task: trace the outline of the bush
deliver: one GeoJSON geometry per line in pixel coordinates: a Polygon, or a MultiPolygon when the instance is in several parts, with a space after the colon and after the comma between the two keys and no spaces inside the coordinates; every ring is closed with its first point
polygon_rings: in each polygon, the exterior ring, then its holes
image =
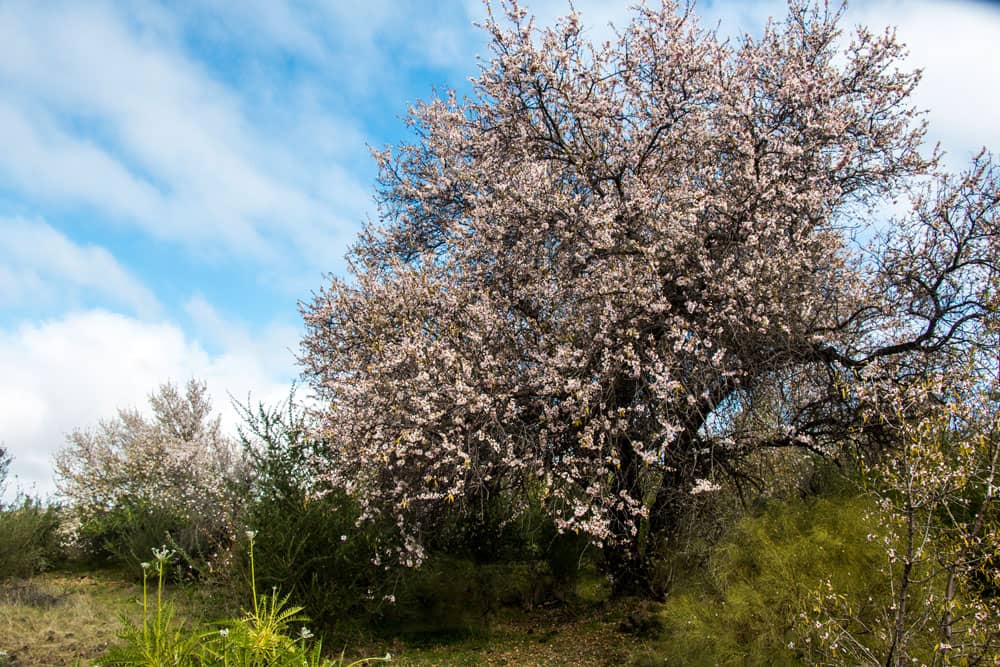
{"type": "Polygon", "coordinates": [[[57,533],[59,522],[57,507],[43,506],[41,502],[27,497],[20,497],[12,505],[0,508],[0,579],[12,577],[26,577],[48,568],[59,556],[57,533]]]}
{"type": "Polygon", "coordinates": [[[374,565],[378,540],[374,531],[354,526],[358,511],[356,506],[343,492],[331,492],[319,498],[258,499],[250,508],[247,516],[248,524],[256,527],[257,563],[257,580],[264,589],[278,588],[287,593],[294,604],[308,608],[315,627],[325,632],[350,630],[360,621],[376,611],[392,586],[390,575],[385,568],[374,565]]]}
{"type": "Polygon", "coordinates": [[[200,576],[217,550],[227,540],[224,536],[212,534],[169,508],[136,504],[118,507],[102,515],[94,517],[86,527],[87,551],[115,563],[124,565],[128,571],[139,572],[142,562],[148,560],[150,551],[166,543],[181,556],[170,574],[176,580],[196,578],[200,576]]]}
{"type": "Polygon", "coordinates": [[[799,618],[814,593],[826,579],[859,595],[875,594],[883,585],[877,570],[883,556],[877,545],[867,540],[867,515],[873,508],[870,499],[844,495],[767,503],[757,514],[738,521],[708,553],[708,570],[679,575],[663,609],[669,655],[680,664],[703,665],[761,665],[802,664],[799,618]]]}
{"type": "MultiPolygon", "coordinates": [[[[565,599],[575,584],[587,540],[586,536],[559,532],[530,495],[495,494],[478,505],[482,511],[442,513],[425,538],[426,560],[419,569],[397,567],[393,561],[397,527],[369,520],[359,522],[360,508],[345,490],[327,487],[315,475],[315,460],[326,457],[329,444],[313,437],[306,411],[296,403],[294,392],[282,406],[238,405],[243,418],[239,434],[248,471],[248,486],[237,494],[249,499],[240,520],[255,532],[257,581],[266,589],[276,587],[288,594],[292,603],[308,608],[317,632],[341,634],[376,625],[406,633],[463,631],[485,627],[499,605],[535,605],[555,598],[565,599]]],[[[242,581],[230,583],[231,591],[242,587],[242,581]]]]}
{"type": "MultiPolygon", "coordinates": [[[[355,502],[342,490],[326,488],[314,479],[313,458],[323,454],[326,442],[309,437],[305,411],[295,402],[294,389],[286,402],[278,407],[239,405],[243,420],[238,433],[248,467],[248,485],[238,493],[248,500],[239,520],[255,532],[257,582],[266,590],[276,586],[288,595],[292,603],[309,609],[314,626],[324,633],[348,631],[383,606],[383,596],[391,595],[392,579],[384,565],[375,565],[379,560],[378,549],[385,541],[378,528],[368,524],[357,526],[359,511],[355,502]]],[[[242,582],[231,582],[231,588],[242,588],[242,582]]],[[[243,579],[247,576],[248,562],[244,560],[243,579]]]]}
{"type": "MultiPolygon", "coordinates": [[[[590,538],[586,534],[558,529],[554,519],[545,512],[538,494],[528,489],[498,493],[469,504],[479,509],[471,512],[465,506],[456,506],[457,510],[451,513],[442,513],[432,527],[433,533],[426,538],[430,558],[468,560],[484,572],[473,577],[480,583],[470,582],[469,586],[483,585],[492,578],[486,572],[507,570],[513,573],[510,586],[501,585],[496,592],[501,601],[511,602],[519,597],[527,606],[553,600],[564,601],[571,597],[583,567],[589,565],[598,552],[589,548],[590,538]]],[[[482,596],[486,599],[492,595],[485,591],[482,596]]]]}
{"type": "Polygon", "coordinates": [[[191,380],[183,392],[167,383],[149,398],[153,419],[149,419],[134,410],[120,410],[116,418],[101,422],[94,431],[77,430],[68,437],[68,445],[56,457],[57,483],[62,494],[68,501],[77,543],[92,555],[135,565],[150,548],[167,541],[183,551],[193,563],[209,559],[217,548],[226,545],[235,531],[233,524],[236,500],[231,493],[233,480],[243,473],[234,444],[222,434],[219,417],[213,417],[205,384],[191,380]]]}

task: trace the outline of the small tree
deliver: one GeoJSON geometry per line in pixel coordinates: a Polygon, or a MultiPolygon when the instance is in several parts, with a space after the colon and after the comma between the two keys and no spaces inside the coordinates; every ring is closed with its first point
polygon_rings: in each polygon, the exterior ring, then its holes
{"type": "MultiPolygon", "coordinates": [[[[152,420],[133,409],[121,409],[115,418],[100,422],[95,430],[77,430],[68,436],[68,445],[56,455],[57,486],[86,537],[114,542],[123,530],[166,530],[186,548],[203,550],[231,536],[234,505],[229,494],[231,478],[243,473],[234,443],[222,433],[219,418],[212,415],[206,384],[191,379],[182,392],[169,382],[149,397],[152,420]]],[[[162,543],[164,534],[149,535],[154,547],[162,543]]],[[[133,554],[139,560],[144,560],[147,552],[133,554]]],[[[124,545],[112,544],[115,551],[124,545]]]]}
{"type": "Polygon", "coordinates": [[[854,599],[831,586],[819,595],[811,619],[810,638],[818,655],[890,667],[912,664],[996,664],[1000,659],[1000,507],[996,504],[1000,482],[1000,386],[995,376],[972,372],[969,367],[921,381],[890,397],[882,393],[867,414],[895,434],[897,445],[869,467],[870,492],[877,501],[876,525],[869,538],[884,544],[885,597],[854,599]]]}
{"type": "Polygon", "coordinates": [[[540,31],[515,2],[506,4],[506,18],[485,21],[493,51],[467,100],[451,94],[411,110],[415,142],[378,153],[380,221],[364,231],[350,256],[351,280],[336,279],[303,308],[307,328],[301,362],[325,404],[324,436],[340,449],[329,461],[328,478],[356,490],[367,511],[397,517],[408,548],[419,557],[420,538],[442,506],[461,502],[470,512],[512,489],[542,486],[547,508],[564,530],[582,531],[600,543],[618,592],[647,590],[649,541],[670,537],[692,493],[712,489],[721,476],[743,483],[745,455],[764,448],[801,447],[829,455],[848,439],[873,452],[886,442],[882,428],[864,423],[848,385],[861,381],[889,389],[940,367],[973,335],[988,309],[981,298],[983,283],[997,273],[997,172],[984,154],[958,179],[937,172],[937,156],[919,152],[925,129],[908,100],[919,74],[898,70],[903,48],[891,34],[858,29],[842,49],[837,10],[793,0],[785,23],[769,23],[759,41],[747,36],[734,45],[699,27],[690,6],[641,7],[613,43],[590,44],[575,13],[540,31]],[[912,214],[880,228],[878,207],[911,194],[912,214]],[[767,405],[768,418],[740,418],[767,405]]]}

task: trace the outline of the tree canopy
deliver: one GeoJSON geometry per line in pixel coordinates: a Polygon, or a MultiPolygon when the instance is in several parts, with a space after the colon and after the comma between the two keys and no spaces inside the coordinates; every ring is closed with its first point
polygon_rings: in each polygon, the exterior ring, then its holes
{"type": "Polygon", "coordinates": [[[514,2],[484,22],[493,49],[467,99],[451,93],[414,107],[407,118],[415,140],[377,153],[379,218],[365,229],[350,253],[351,277],[334,280],[302,307],[307,329],[300,360],[323,403],[323,435],[335,445],[323,475],[358,494],[368,515],[396,516],[410,560],[420,559],[420,535],[441,508],[457,504],[473,509],[492,495],[532,488],[562,529],[583,531],[603,547],[618,590],[640,587],[645,579],[644,540],[670,534],[679,507],[723,477],[748,482],[741,460],[762,448],[798,447],[821,453],[883,446],[884,429],[863,415],[882,387],[899,386],[948,365],[953,354],[994,343],[982,334],[997,279],[997,172],[990,156],[981,153],[961,176],[943,173],[937,153],[922,150],[926,125],[909,100],[920,74],[900,68],[904,50],[891,31],[841,33],[842,11],[794,0],[784,21],[768,23],[762,36],[731,42],[700,26],[691,6],[640,7],[611,43],[591,44],[575,14],[542,29],[514,2]]]}

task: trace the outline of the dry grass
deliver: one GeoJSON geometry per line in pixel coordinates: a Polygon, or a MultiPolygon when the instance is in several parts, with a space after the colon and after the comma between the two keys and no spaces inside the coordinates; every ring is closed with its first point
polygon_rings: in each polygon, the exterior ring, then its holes
{"type": "MultiPolygon", "coordinates": [[[[54,572],[38,575],[30,579],[0,582],[0,651],[6,651],[7,666],[41,666],[88,665],[116,641],[122,613],[137,620],[141,619],[141,585],[124,580],[120,575],[112,572],[79,573],[54,572]]],[[[184,600],[174,600],[182,605],[184,600]]]]}
{"type": "Polygon", "coordinates": [[[128,610],[130,599],[135,599],[139,587],[95,575],[75,576],[61,573],[40,575],[28,580],[19,580],[0,584],[0,649],[7,651],[9,662],[14,665],[71,665],[77,662],[84,665],[102,653],[115,638],[120,613],[128,610]]]}

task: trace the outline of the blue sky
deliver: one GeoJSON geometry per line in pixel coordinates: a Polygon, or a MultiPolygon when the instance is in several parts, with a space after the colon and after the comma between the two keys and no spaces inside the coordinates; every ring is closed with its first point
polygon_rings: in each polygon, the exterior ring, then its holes
{"type": "MultiPolygon", "coordinates": [[[[297,303],[323,284],[325,273],[343,274],[345,252],[366,216],[375,215],[371,199],[375,170],[368,150],[408,138],[400,118],[414,101],[431,97],[433,88],[465,90],[487,45],[474,24],[485,12],[480,1],[367,0],[363,3],[261,0],[162,2],[32,2],[0,2],[0,440],[12,451],[17,485],[44,495],[52,492],[51,457],[75,427],[90,427],[122,407],[143,407],[147,395],[164,381],[204,378],[230,426],[229,397],[279,400],[298,373],[293,356],[301,333],[297,303]]],[[[860,0],[851,6],[847,22],[896,27],[911,49],[910,64],[926,69],[915,103],[929,110],[931,137],[949,152],[948,162],[959,168],[980,145],[1000,150],[1000,132],[994,119],[1000,109],[1000,11],[988,3],[860,0]]],[[[704,20],[729,34],[758,31],[767,15],[784,15],[784,2],[716,0],[697,7],[704,20]]],[[[611,37],[608,23],[625,24],[628,2],[574,2],[595,39],[611,37]]],[[[567,10],[563,1],[524,3],[545,24],[567,10]]]]}

